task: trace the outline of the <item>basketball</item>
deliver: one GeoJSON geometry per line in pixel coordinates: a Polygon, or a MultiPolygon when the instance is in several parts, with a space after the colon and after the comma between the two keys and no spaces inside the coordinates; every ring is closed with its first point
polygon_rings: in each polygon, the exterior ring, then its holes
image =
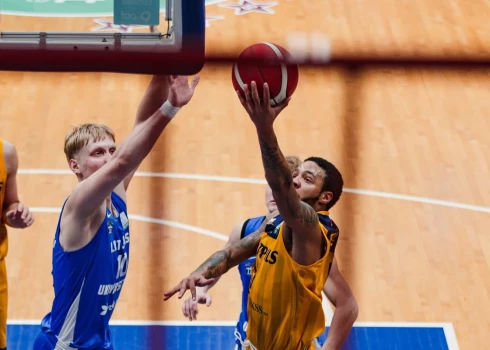
{"type": "Polygon", "coordinates": [[[285,100],[293,94],[297,86],[299,77],[297,64],[293,62],[291,54],[281,46],[266,42],[262,42],[248,47],[241,52],[233,66],[232,73],[232,80],[234,88],[244,96],[243,91],[244,85],[247,84],[249,88],[252,81],[256,81],[259,95],[262,99],[263,93],[263,85],[266,81],[269,87],[270,95],[270,103],[272,107],[279,105],[285,100]]]}

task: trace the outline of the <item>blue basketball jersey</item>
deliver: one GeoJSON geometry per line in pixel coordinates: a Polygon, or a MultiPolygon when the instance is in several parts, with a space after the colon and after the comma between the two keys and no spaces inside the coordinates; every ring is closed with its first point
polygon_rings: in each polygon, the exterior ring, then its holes
{"type": "Polygon", "coordinates": [[[42,319],[42,336],[47,336],[58,343],[55,349],[64,349],[70,346],[79,349],[113,349],[109,329],[109,321],[113,313],[125,279],[129,261],[129,223],[126,204],[120,197],[113,192],[111,198],[115,211],[114,216],[108,208],[104,221],[89,244],[78,250],[69,252],[64,251],[59,242],[60,223],[61,213],[59,218],[54,240],[52,268],[53,283],[55,295],[51,311],[42,319]]]}
{"type": "MultiPolygon", "coordinates": [[[[248,291],[253,264],[255,263],[255,254],[254,256],[242,262],[238,265],[238,269],[242,283],[242,301],[241,310],[235,332],[236,344],[241,344],[239,338],[240,336],[243,342],[246,338],[246,330],[248,319],[247,313],[248,295],[248,291]]],[[[247,219],[242,228],[241,235],[241,239],[257,231],[266,217],[264,216],[247,219]]]]}

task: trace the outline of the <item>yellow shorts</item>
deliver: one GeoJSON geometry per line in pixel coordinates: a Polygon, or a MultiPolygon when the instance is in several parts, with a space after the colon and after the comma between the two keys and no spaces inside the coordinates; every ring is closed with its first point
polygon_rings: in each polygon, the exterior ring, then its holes
{"type": "Polygon", "coordinates": [[[5,259],[1,259],[0,262],[0,350],[7,348],[7,339],[6,335],[7,321],[8,299],[8,288],[7,273],[5,259]]]}

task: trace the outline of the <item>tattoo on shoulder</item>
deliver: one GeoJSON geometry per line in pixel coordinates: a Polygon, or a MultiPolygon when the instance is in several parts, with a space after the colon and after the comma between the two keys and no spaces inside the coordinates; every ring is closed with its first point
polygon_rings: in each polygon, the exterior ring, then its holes
{"type": "Polygon", "coordinates": [[[303,202],[302,201],[300,206],[301,210],[301,218],[305,225],[308,226],[312,227],[317,225],[319,221],[318,216],[318,215],[314,209],[309,205],[303,202]]]}
{"type": "Polygon", "coordinates": [[[295,218],[302,221],[306,226],[313,227],[317,225],[319,221],[318,216],[316,212],[311,206],[304,202],[300,201],[299,204],[297,198],[291,197],[287,199],[287,204],[292,215],[295,218]]]}

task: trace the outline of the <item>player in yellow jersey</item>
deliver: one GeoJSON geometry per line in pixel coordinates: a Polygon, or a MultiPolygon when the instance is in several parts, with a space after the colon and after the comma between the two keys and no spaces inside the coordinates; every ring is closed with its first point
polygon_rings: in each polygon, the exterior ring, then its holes
{"type": "Polygon", "coordinates": [[[20,203],[18,198],[16,178],[18,167],[18,157],[15,147],[10,143],[4,140],[0,139],[0,208],[2,208],[2,214],[0,222],[0,350],[7,349],[6,327],[8,303],[8,289],[6,265],[5,259],[8,252],[8,239],[6,226],[22,229],[30,226],[34,223],[34,218],[28,207],[20,203]]]}
{"type": "MultiPolygon", "coordinates": [[[[324,334],[314,339],[315,347],[319,349],[324,345],[326,349],[339,349],[345,341],[358,315],[358,308],[356,300],[347,282],[342,275],[334,259],[329,277],[323,289],[327,299],[334,305],[335,310],[328,334],[324,334]]],[[[243,287],[242,294],[242,307],[235,331],[235,350],[241,350],[243,341],[246,337],[246,331],[248,323],[247,309],[248,301],[248,286],[250,282],[251,273],[256,257],[254,256],[241,262],[238,267],[243,287]]],[[[197,319],[198,309],[198,303],[210,306],[212,302],[211,296],[208,292],[220,278],[216,278],[212,285],[196,288],[196,300],[192,300],[191,296],[182,303],[182,312],[191,321],[197,319]]],[[[266,215],[242,221],[234,227],[223,250],[252,233],[260,226],[266,215]]],[[[266,186],[265,202],[269,215],[277,209],[270,187],[266,186]]],[[[302,164],[301,160],[295,156],[286,156],[289,169],[293,172],[302,164]]]]}
{"type": "MultiPolygon", "coordinates": [[[[256,259],[249,288],[248,311],[249,320],[244,348],[263,350],[278,350],[287,349],[296,350],[313,349],[313,340],[324,331],[325,320],[321,305],[321,292],[334,261],[334,252],[338,238],[339,230],[329,216],[328,210],[339,200],[343,186],[342,176],[333,164],[319,157],[308,158],[292,175],[280,149],[273,128],[273,124],[277,116],[289,104],[289,99],[275,109],[270,106],[270,96],[268,85],[264,83],[263,98],[259,97],[256,85],[253,81],[250,90],[245,86],[245,98],[238,94],[240,100],[256,127],[267,181],[271,189],[280,215],[273,213],[258,232],[243,239],[228,248],[214,254],[187,278],[165,294],[165,301],[178,291],[180,299],[189,288],[194,299],[196,295],[195,287],[208,285],[232,267],[256,253],[256,259]]],[[[336,349],[327,343],[323,349],[336,349]]]]}

